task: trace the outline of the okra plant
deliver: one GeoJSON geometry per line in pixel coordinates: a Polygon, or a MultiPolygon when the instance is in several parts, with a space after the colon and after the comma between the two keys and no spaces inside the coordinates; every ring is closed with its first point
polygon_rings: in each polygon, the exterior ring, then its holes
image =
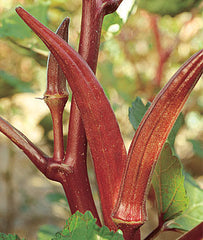
{"type": "MultiPolygon", "coordinates": [[[[122,230],[124,240],[141,240],[140,228],[147,220],[146,203],[152,177],[157,200],[160,193],[156,186],[156,177],[154,171],[158,158],[174,158],[168,138],[172,128],[192,90],[200,78],[203,71],[203,50],[201,50],[188,59],[157,95],[152,102],[146,106],[146,114],[135,124],[139,125],[132,140],[129,150],[127,151],[114,113],[101,85],[95,77],[99,49],[102,24],[105,15],[113,13],[120,6],[121,0],[83,0],[81,32],[78,53],[68,43],[68,33],[69,19],[65,18],[55,34],[21,7],[16,7],[16,12],[44,43],[50,51],[47,67],[47,87],[43,98],[49,109],[53,120],[54,146],[53,156],[48,156],[44,153],[19,131],[5,120],[0,117],[0,131],[5,135],[24,152],[33,163],[47,178],[61,183],[64,189],[72,215],[78,211],[84,214],[89,210],[96,220],[98,227],[104,225],[114,232],[122,230]],[[95,205],[88,178],[87,169],[87,143],[89,145],[93,161],[99,192],[103,219],[101,220],[95,205]],[[66,86],[67,82],[72,92],[69,126],[66,149],[64,149],[62,116],[69,97],[69,93],[66,86]]],[[[165,222],[173,219],[177,213],[181,215],[181,211],[170,213],[159,210],[159,230],[167,229],[165,222]]],[[[190,232],[193,236],[200,237],[201,233],[201,226],[190,232]]],[[[152,239],[158,231],[154,231],[147,239],[152,239]]],[[[184,201],[182,211],[187,208],[187,200],[184,201]]],[[[185,235],[182,239],[192,239],[185,235]]],[[[185,190],[181,194],[186,195],[185,190]]]]}

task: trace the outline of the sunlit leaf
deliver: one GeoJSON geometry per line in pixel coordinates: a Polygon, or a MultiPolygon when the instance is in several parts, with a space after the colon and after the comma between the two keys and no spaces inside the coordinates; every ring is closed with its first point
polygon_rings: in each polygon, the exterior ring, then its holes
{"type": "Polygon", "coordinates": [[[165,222],[174,218],[183,213],[187,207],[188,203],[188,200],[184,186],[184,177],[182,173],[182,165],[178,158],[172,155],[172,152],[169,144],[165,143],[160,156],[153,175],[152,182],[156,197],[158,210],[160,218],[165,222]]]}
{"type": "Polygon", "coordinates": [[[167,228],[171,228],[172,229],[174,228],[183,230],[188,231],[190,230],[200,223],[203,222],[203,191],[195,181],[188,173],[184,173],[185,177],[185,187],[189,198],[189,202],[188,209],[181,215],[174,220],[171,224],[167,225],[167,228]]]}
{"type": "Polygon", "coordinates": [[[53,240],[93,240],[97,239],[104,240],[123,240],[122,234],[120,231],[115,233],[104,226],[100,228],[96,223],[96,219],[94,219],[92,215],[88,210],[83,216],[83,214],[77,211],[71,218],[69,218],[65,227],[61,232],[56,233],[55,238],[54,236],[53,240]]]}

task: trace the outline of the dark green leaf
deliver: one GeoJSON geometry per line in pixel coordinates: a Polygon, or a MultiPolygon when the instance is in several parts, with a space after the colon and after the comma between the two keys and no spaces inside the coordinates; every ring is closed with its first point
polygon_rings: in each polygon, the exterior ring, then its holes
{"type": "Polygon", "coordinates": [[[165,143],[160,156],[156,167],[153,175],[152,182],[156,197],[159,216],[161,220],[165,222],[174,218],[183,213],[186,209],[188,204],[188,200],[184,186],[184,177],[182,173],[182,165],[180,161],[177,157],[172,155],[171,147],[170,147],[169,143],[165,143]]]}
{"type": "Polygon", "coordinates": [[[103,240],[123,240],[122,233],[120,233],[120,231],[115,233],[104,226],[100,228],[96,224],[96,219],[94,219],[92,215],[88,210],[84,215],[79,212],[76,212],[73,216],[69,218],[65,227],[62,231],[57,233],[53,239],[54,240],[94,240],[98,239],[103,240]]]}
{"type": "Polygon", "coordinates": [[[54,238],[52,237],[56,234],[55,233],[61,230],[60,228],[54,225],[44,225],[42,226],[41,226],[37,234],[37,240],[48,240],[52,238],[54,238]]]}
{"type": "Polygon", "coordinates": [[[188,231],[190,230],[200,223],[203,222],[203,191],[198,185],[194,179],[187,173],[184,173],[185,177],[185,187],[189,198],[189,202],[188,209],[181,215],[174,220],[171,224],[167,225],[167,229],[168,228],[174,229],[172,228],[188,231]]]}
{"type": "Polygon", "coordinates": [[[194,140],[192,139],[187,140],[192,143],[193,147],[193,150],[196,155],[202,158],[203,158],[203,142],[201,141],[194,140]]]}

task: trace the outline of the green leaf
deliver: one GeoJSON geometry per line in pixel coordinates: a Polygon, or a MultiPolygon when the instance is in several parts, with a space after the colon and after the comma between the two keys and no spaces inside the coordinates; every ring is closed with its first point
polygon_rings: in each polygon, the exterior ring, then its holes
{"type": "Polygon", "coordinates": [[[153,175],[152,182],[156,197],[159,216],[161,220],[165,222],[174,218],[183,213],[186,209],[188,204],[188,200],[184,186],[184,177],[182,173],[182,165],[180,161],[177,157],[172,155],[171,147],[170,147],[169,143],[165,143],[160,156],[153,175]]]}
{"type": "Polygon", "coordinates": [[[181,215],[174,220],[171,224],[167,225],[167,228],[174,229],[172,228],[188,231],[190,230],[200,223],[203,222],[203,200],[202,202],[203,196],[203,191],[196,182],[189,174],[185,172],[184,174],[185,176],[185,187],[189,198],[189,202],[188,209],[181,215]]]}
{"type": "Polygon", "coordinates": [[[201,158],[203,158],[203,142],[201,141],[190,139],[187,140],[192,143],[193,147],[193,150],[195,154],[201,158]]]}
{"type": "MultiPolygon", "coordinates": [[[[32,36],[32,32],[30,29],[15,12],[13,8],[12,10],[3,15],[0,19],[1,20],[0,37],[0,38],[7,37],[15,38],[20,39],[29,38],[32,36]]],[[[46,25],[47,25],[47,19],[48,3],[40,3],[40,4],[29,6],[26,7],[26,10],[41,22],[46,25]]]]}
{"type": "Polygon", "coordinates": [[[16,234],[12,235],[13,234],[7,234],[9,235],[2,233],[0,233],[0,240],[20,240],[20,239],[16,234]]]}
{"type": "Polygon", "coordinates": [[[56,234],[54,238],[51,240],[94,240],[98,239],[103,240],[123,240],[123,237],[121,232],[119,231],[115,233],[104,226],[100,228],[96,223],[96,219],[94,219],[91,213],[92,212],[87,211],[84,215],[81,213],[77,211],[74,215],[69,218],[66,225],[62,231],[57,233],[56,234]]]}
{"type": "Polygon", "coordinates": [[[37,234],[37,240],[47,240],[53,238],[53,237],[55,234],[57,232],[61,230],[60,228],[54,225],[45,225],[41,226],[37,234]]]}
{"type": "Polygon", "coordinates": [[[132,107],[129,108],[129,119],[132,125],[135,130],[136,131],[144,115],[151,104],[152,103],[148,102],[147,103],[145,106],[140,97],[137,97],[133,103],[132,102],[132,107]]]}

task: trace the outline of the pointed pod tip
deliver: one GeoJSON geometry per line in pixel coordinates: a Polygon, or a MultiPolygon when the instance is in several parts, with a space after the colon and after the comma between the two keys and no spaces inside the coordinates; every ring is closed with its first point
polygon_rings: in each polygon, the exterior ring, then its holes
{"type": "Polygon", "coordinates": [[[69,17],[65,17],[63,21],[63,22],[68,23],[70,22],[70,18],[69,17]]]}
{"type": "Polygon", "coordinates": [[[15,8],[15,10],[17,13],[23,9],[22,7],[18,6],[15,8]]]}
{"type": "Polygon", "coordinates": [[[20,6],[17,6],[15,9],[16,13],[22,18],[22,14],[23,16],[26,12],[26,10],[20,6]]]}
{"type": "Polygon", "coordinates": [[[15,9],[16,13],[22,18],[24,17],[22,16],[29,15],[30,15],[23,7],[19,6],[18,5],[15,9]]]}

